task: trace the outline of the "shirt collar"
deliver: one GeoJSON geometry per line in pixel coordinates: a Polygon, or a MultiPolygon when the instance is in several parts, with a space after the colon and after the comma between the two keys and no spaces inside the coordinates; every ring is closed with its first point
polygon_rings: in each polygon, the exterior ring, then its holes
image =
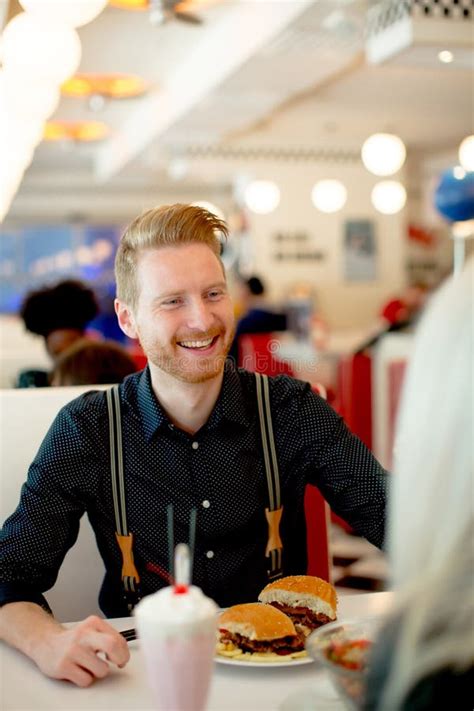
{"type": "MultiPolygon", "coordinates": [[[[232,362],[228,359],[225,365],[223,383],[219,397],[206,425],[207,429],[215,429],[224,421],[230,421],[243,426],[248,426],[250,422],[247,411],[246,403],[239,374],[232,362]]],[[[160,405],[152,389],[150,372],[147,366],[138,377],[137,392],[137,408],[142,421],[145,436],[148,442],[160,427],[170,424],[169,419],[160,405]]]]}
{"type": "Polygon", "coordinates": [[[247,403],[243,392],[241,380],[238,372],[234,364],[231,359],[227,359],[225,365],[223,383],[219,397],[207,423],[207,428],[214,429],[224,420],[230,421],[243,426],[248,426],[250,423],[247,410],[247,403]]]}
{"type": "Polygon", "coordinates": [[[137,405],[142,421],[146,439],[149,441],[160,427],[171,423],[159,403],[152,389],[150,372],[147,366],[140,375],[137,390],[137,405]]]}

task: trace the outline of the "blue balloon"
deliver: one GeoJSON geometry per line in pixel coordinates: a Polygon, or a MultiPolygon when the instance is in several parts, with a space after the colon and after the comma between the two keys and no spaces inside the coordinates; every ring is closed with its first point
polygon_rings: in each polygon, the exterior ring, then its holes
{"type": "Polygon", "coordinates": [[[434,198],[435,206],[442,216],[453,222],[469,220],[474,218],[474,172],[465,172],[458,167],[446,170],[442,174],[438,185],[436,189],[434,198]]]}

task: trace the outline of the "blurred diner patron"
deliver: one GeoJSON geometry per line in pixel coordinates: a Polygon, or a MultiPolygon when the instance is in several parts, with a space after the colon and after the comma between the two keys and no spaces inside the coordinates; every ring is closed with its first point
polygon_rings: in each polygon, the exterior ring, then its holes
{"type": "Polygon", "coordinates": [[[387,474],[363,443],[348,430],[342,419],[307,384],[282,375],[268,380],[283,511],[280,527],[282,546],[267,558],[269,494],[261,436],[255,374],[239,369],[226,357],[235,332],[233,305],[229,296],[218,235],[227,236],[227,224],[201,207],[178,204],[151,209],[135,219],[124,232],[116,257],[116,312],[121,327],[130,338],[139,339],[148,359],[148,368],[127,377],[119,387],[126,500],[119,500],[126,508],[135,564],[125,555],[130,576],[122,579],[122,560],[116,533],[112,487],[106,484],[110,469],[107,391],[88,392],[61,409],[31,466],[16,510],[4,523],[0,561],[0,637],[29,656],[45,674],[84,686],[109,672],[108,661],[122,667],[130,657],[124,639],[106,621],[92,616],[72,629],[65,629],[52,617],[43,593],[53,586],[65,554],[76,539],[80,517],[87,512],[107,571],[98,600],[106,617],[128,616],[136,600],[168,584],[167,506],[174,504],[176,541],[188,541],[190,510],[198,509],[192,581],[221,606],[256,600],[271,571],[274,575],[305,573],[307,564],[304,495],[306,483],[316,484],[335,512],[346,519],[356,532],[380,547],[384,543],[387,474]],[[97,655],[105,651],[108,662],[97,655]]]}
{"type": "Polygon", "coordinates": [[[424,284],[412,284],[407,286],[402,295],[398,297],[391,299],[383,305],[380,311],[378,321],[370,335],[357,349],[355,353],[361,353],[377,344],[382,337],[388,333],[410,331],[415,327],[422,314],[429,295],[429,290],[424,284]]]}
{"type": "Polygon", "coordinates": [[[413,323],[414,319],[420,314],[425,303],[428,292],[426,285],[415,283],[407,286],[402,295],[399,297],[391,299],[384,304],[380,312],[380,318],[391,327],[397,325],[401,326],[413,323]]]}
{"type": "Polygon", "coordinates": [[[473,581],[474,559],[473,492],[473,301],[474,263],[472,259],[461,275],[450,279],[435,295],[419,326],[416,336],[414,353],[409,364],[398,426],[393,491],[390,499],[388,548],[391,560],[393,582],[398,595],[398,607],[383,630],[373,653],[373,667],[369,678],[366,711],[424,711],[454,707],[460,711],[474,708],[474,599],[473,581]]]}
{"type": "Polygon", "coordinates": [[[109,384],[120,383],[128,375],[136,371],[137,367],[134,360],[122,346],[112,340],[96,341],[85,339],[79,339],[69,348],[61,353],[56,362],[51,378],[51,386],[64,386],[98,384],[109,384]]]}
{"type": "Polygon", "coordinates": [[[238,363],[238,341],[240,336],[244,334],[255,334],[285,331],[287,327],[287,318],[286,314],[272,310],[266,298],[264,283],[260,277],[254,275],[248,278],[241,277],[237,283],[238,290],[236,297],[241,307],[243,314],[237,322],[234,340],[228,355],[238,363]]]}
{"type": "MultiPolygon", "coordinates": [[[[93,291],[80,281],[69,279],[28,293],[21,306],[20,315],[23,320],[26,330],[43,337],[47,352],[54,363],[63,351],[70,347],[73,343],[85,336],[87,324],[97,315],[99,310],[96,297],[93,291]]],[[[50,373],[42,370],[26,370],[19,373],[17,387],[44,387],[50,384],[50,373]]]]}

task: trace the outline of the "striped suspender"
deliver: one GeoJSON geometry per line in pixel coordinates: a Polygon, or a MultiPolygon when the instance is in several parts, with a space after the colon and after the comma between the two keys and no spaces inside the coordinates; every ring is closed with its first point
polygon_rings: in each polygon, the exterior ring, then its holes
{"type": "Polygon", "coordinates": [[[122,555],[122,583],[124,596],[130,612],[140,599],[140,578],[133,559],[133,534],[128,531],[126,509],[125,485],[123,467],[122,434],[119,387],[115,386],[106,392],[109,421],[109,433],[111,478],[117,541],[122,555]]]}
{"type": "Polygon", "coordinates": [[[280,536],[279,527],[283,511],[281,503],[279,469],[274,440],[271,414],[269,389],[267,376],[255,372],[257,399],[262,443],[268,490],[268,497],[269,505],[265,511],[268,524],[268,539],[266,553],[268,564],[268,576],[271,581],[282,576],[282,556],[283,546],[280,536]]]}
{"type": "MultiPolygon", "coordinates": [[[[116,538],[122,554],[122,583],[124,596],[130,612],[140,599],[140,577],[134,563],[133,554],[133,534],[127,530],[126,503],[123,463],[121,417],[119,387],[115,386],[106,392],[109,422],[110,460],[112,489],[116,530],[116,538]]],[[[255,373],[258,411],[268,491],[268,506],[265,510],[268,527],[268,540],[265,554],[267,559],[269,580],[273,580],[282,576],[282,554],[283,546],[279,532],[279,527],[283,510],[281,503],[279,471],[274,441],[270,403],[268,380],[267,376],[255,373]]]]}

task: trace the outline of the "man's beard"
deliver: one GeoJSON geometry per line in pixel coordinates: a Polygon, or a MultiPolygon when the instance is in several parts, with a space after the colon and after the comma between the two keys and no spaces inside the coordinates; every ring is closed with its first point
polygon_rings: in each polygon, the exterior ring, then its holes
{"type": "MultiPolygon", "coordinates": [[[[149,345],[140,338],[141,345],[149,361],[155,366],[167,374],[185,383],[201,383],[212,379],[221,374],[224,368],[227,355],[231,347],[235,333],[235,326],[228,334],[220,353],[203,358],[195,363],[194,367],[190,368],[190,363],[184,349],[175,343],[176,348],[182,351],[182,355],[168,353],[168,348],[162,347],[154,343],[149,345]]],[[[205,334],[195,335],[180,339],[181,341],[192,340],[202,340],[209,336],[205,334]]],[[[219,331],[217,335],[221,338],[224,336],[225,331],[219,331]]]]}

